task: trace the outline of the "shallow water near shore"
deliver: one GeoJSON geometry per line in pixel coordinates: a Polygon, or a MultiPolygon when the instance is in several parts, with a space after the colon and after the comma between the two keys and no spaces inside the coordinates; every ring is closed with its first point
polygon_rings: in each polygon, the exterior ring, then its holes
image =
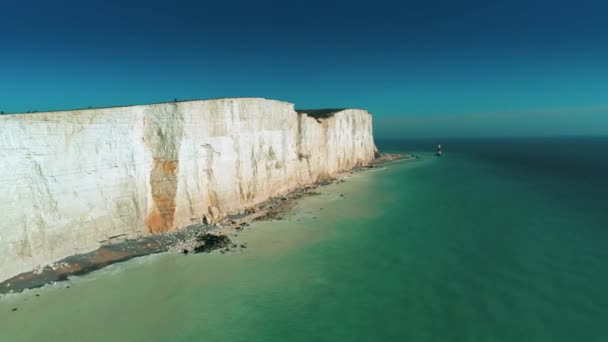
{"type": "Polygon", "coordinates": [[[248,248],[229,254],[214,253],[198,255],[163,254],[141,257],[66,282],[0,298],[0,341],[60,340],[65,341],[344,341],[396,340],[407,341],[606,341],[608,337],[608,215],[606,198],[608,161],[604,156],[608,139],[569,139],[443,141],[445,157],[435,158],[431,152],[434,142],[408,141],[380,143],[383,150],[420,153],[422,159],[387,164],[381,169],[354,174],[347,181],[319,189],[320,195],[302,198],[282,220],[256,222],[234,239],[248,248]]]}

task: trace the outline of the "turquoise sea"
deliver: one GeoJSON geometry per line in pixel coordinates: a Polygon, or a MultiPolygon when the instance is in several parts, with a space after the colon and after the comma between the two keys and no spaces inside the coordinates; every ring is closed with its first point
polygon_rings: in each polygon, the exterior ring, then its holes
{"type": "Polygon", "coordinates": [[[353,174],[345,182],[322,188],[319,195],[304,198],[280,221],[257,222],[234,240],[247,243],[248,248],[231,254],[186,255],[164,254],[140,258],[58,284],[0,298],[0,341],[467,341],[553,341],[608,342],[608,138],[539,138],[521,139],[418,141],[388,141],[377,144],[385,151],[417,153],[421,159],[391,163],[380,169],[353,174]],[[435,143],[443,143],[444,158],[433,157],[435,143]]]}

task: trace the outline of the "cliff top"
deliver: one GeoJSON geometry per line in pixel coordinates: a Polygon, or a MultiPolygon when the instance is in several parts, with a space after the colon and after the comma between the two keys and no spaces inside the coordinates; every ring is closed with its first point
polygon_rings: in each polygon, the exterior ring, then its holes
{"type": "MultiPolygon", "coordinates": [[[[195,102],[202,102],[240,100],[256,100],[271,101],[288,104],[292,106],[294,104],[285,101],[254,97],[225,97],[223,98],[197,99],[189,99],[181,100],[175,99],[174,101],[154,103],[144,104],[134,104],[100,107],[76,108],[72,109],[52,110],[43,111],[39,112],[36,110],[23,113],[6,113],[2,112],[0,116],[25,115],[47,114],[71,112],[80,112],[113,108],[123,108],[147,106],[155,106],[174,103],[195,102]]],[[[323,119],[332,117],[335,114],[342,111],[347,110],[347,108],[326,108],[324,109],[294,109],[299,114],[305,114],[316,119],[323,119]]]]}
{"type": "Polygon", "coordinates": [[[328,118],[333,116],[334,114],[347,109],[344,108],[329,108],[325,109],[296,109],[297,114],[302,114],[304,113],[311,117],[319,119],[328,118]]]}
{"type": "Polygon", "coordinates": [[[177,103],[198,102],[224,101],[229,100],[257,100],[272,101],[294,105],[291,103],[280,100],[269,99],[260,97],[217,97],[219,98],[197,99],[174,99],[173,101],[157,102],[142,104],[131,104],[107,106],[91,106],[84,108],[53,109],[40,111],[36,110],[32,110],[25,112],[0,112],[0,116],[35,114],[45,114],[67,112],[75,112],[106,109],[125,108],[147,106],[154,106],[177,103]]]}

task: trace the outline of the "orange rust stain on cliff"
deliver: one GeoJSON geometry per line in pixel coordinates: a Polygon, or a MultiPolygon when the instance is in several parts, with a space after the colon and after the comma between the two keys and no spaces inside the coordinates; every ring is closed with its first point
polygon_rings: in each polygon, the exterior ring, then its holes
{"type": "Polygon", "coordinates": [[[154,158],[154,165],[150,177],[150,181],[152,196],[155,206],[146,219],[146,224],[150,233],[157,233],[169,231],[173,229],[173,223],[175,212],[175,198],[177,190],[177,177],[176,173],[178,164],[176,160],[166,160],[158,158],[154,158]]]}
{"type": "Polygon", "coordinates": [[[177,162],[175,161],[163,161],[156,164],[161,171],[162,172],[166,174],[170,174],[175,175],[177,168],[177,162]]]}

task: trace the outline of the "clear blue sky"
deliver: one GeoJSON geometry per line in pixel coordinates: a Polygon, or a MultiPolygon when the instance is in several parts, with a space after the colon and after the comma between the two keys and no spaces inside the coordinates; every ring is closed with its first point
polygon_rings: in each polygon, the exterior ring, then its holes
{"type": "Polygon", "coordinates": [[[294,102],[299,107],[362,107],[375,114],[377,135],[388,137],[406,136],[578,134],[608,134],[608,4],[604,1],[518,1],[349,1],[115,1],[6,1],[0,7],[0,111],[15,112],[146,103],[179,99],[248,96],[265,97],[294,102]]]}

